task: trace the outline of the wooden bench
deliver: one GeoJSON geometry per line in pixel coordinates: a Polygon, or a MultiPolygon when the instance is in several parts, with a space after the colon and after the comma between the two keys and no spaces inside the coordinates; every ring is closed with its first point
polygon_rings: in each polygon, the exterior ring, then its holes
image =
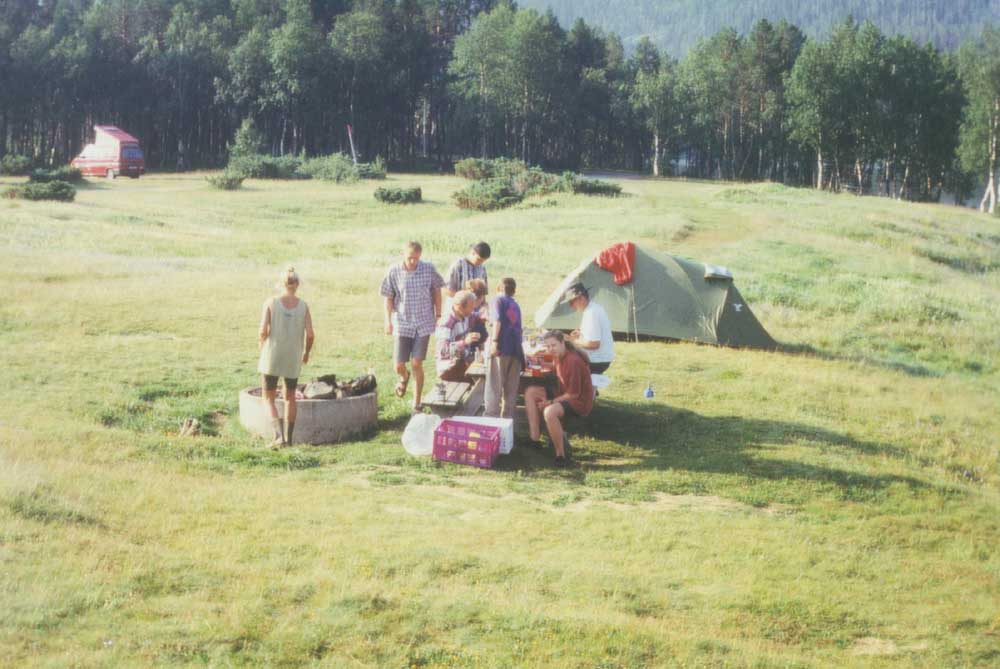
{"type": "Polygon", "coordinates": [[[429,407],[432,412],[444,418],[460,415],[472,416],[477,414],[482,407],[484,401],[485,387],[484,381],[480,378],[473,383],[461,382],[440,382],[433,384],[425,394],[422,400],[423,405],[429,407]]]}

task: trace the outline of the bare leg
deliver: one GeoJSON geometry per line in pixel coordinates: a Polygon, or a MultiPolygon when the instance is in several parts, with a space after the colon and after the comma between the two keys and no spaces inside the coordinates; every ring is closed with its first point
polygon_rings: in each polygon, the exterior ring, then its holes
{"type": "Polygon", "coordinates": [[[564,457],[564,432],[561,423],[561,419],[564,414],[563,406],[559,403],[555,403],[548,406],[544,411],[545,422],[557,457],[564,457]]]}
{"type": "Polygon", "coordinates": [[[395,365],[395,370],[400,382],[404,381],[408,376],[407,368],[405,362],[397,362],[395,365]]]}
{"type": "Polygon", "coordinates": [[[539,410],[538,403],[546,399],[546,393],[544,388],[540,386],[530,386],[525,391],[525,410],[527,415],[529,427],[529,436],[532,441],[536,441],[540,440],[541,434],[541,411],[539,410]]]}
{"type": "Polygon", "coordinates": [[[424,379],[423,360],[414,358],[412,361],[412,369],[414,384],[414,405],[420,405],[422,402],[424,379]]]}
{"type": "Polygon", "coordinates": [[[273,435],[272,446],[275,444],[280,444],[283,438],[283,430],[279,413],[276,404],[276,400],[277,390],[267,390],[266,383],[262,378],[262,395],[268,406],[269,415],[271,420],[273,435]]]}
{"type": "Polygon", "coordinates": [[[290,445],[292,442],[295,422],[297,417],[296,388],[285,386],[285,419],[286,433],[284,441],[285,445],[290,445]]]}

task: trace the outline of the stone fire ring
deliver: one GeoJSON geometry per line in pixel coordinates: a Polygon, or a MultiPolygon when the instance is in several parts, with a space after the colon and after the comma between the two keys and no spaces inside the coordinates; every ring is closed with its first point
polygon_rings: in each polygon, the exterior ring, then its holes
{"type": "MultiPolygon", "coordinates": [[[[298,399],[294,436],[295,443],[303,443],[315,445],[336,443],[358,433],[366,431],[376,425],[378,412],[377,391],[365,395],[340,399],[298,399]]],[[[242,390],[239,397],[240,422],[250,432],[269,440],[274,436],[267,405],[262,396],[260,386],[242,390]]],[[[284,416],[284,402],[279,395],[275,402],[280,416],[284,416]]]]}

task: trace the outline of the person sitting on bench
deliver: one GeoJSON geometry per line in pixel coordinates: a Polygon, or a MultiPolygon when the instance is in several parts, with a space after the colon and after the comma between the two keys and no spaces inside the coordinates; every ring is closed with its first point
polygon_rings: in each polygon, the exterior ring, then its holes
{"type": "Polygon", "coordinates": [[[565,435],[561,420],[566,416],[587,416],[592,410],[594,402],[594,393],[586,354],[579,350],[559,331],[548,331],[542,337],[548,352],[556,358],[555,370],[558,381],[558,389],[555,397],[548,400],[546,387],[540,386],[531,386],[525,390],[525,407],[529,424],[530,445],[541,448],[541,417],[544,419],[556,455],[555,466],[567,466],[569,458],[568,454],[569,442],[565,435]]]}
{"type": "Polygon", "coordinates": [[[591,373],[602,374],[607,370],[614,359],[614,346],[612,330],[606,311],[599,304],[591,301],[587,289],[580,283],[576,283],[568,289],[564,295],[563,301],[568,302],[574,310],[582,312],[581,328],[572,332],[570,338],[578,348],[584,350],[589,357],[589,365],[591,373]]]}
{"type": "Polygon", "coordinates": [[[461,290],[454,296],[450,313],[444,315],[438,323],[436,331],[436,366],[438,377],[443,381],[468,381],[466,372],[473,358],[472,345],[480,341],[480,334],[472,330],[471,315],[475,307],[476,296],[470,291],[461,290]]]}

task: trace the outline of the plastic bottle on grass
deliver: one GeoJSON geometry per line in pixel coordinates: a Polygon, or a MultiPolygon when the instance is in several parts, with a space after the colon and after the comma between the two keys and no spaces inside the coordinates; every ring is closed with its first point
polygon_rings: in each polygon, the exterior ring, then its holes
{"type": "Polygon", "coordinates": [[[643,394],[645,399],[652,399],[655,395],[652,384],[650,381],[643,394]]]}

